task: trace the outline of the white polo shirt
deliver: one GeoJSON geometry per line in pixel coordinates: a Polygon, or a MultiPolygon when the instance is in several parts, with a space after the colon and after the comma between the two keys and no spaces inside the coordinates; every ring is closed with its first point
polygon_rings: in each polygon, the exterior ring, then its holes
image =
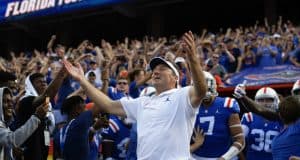
{"type": "Polygon", "coordinates": [[[190,152],[190,141],[198,109],[194,109],[191,105],[190,101],[189,92],[190,87],[184,87],[184,88],[168,90],[158,95],[154,95],[151,97],[144,96],[136,99],[130,100],[124,98],[120,100],[126,113],[128,120],[132,122],[137,122],[137,132],[138,136],[137,153],[138,160],[187,160],[192,159],[190,152]]]}

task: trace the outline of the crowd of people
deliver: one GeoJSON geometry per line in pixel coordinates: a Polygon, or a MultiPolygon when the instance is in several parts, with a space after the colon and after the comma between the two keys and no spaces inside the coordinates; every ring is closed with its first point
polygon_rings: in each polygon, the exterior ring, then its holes
{"type": "Polygon", "coordinates": [[[300,67],[300,52],[299,35],[294,25],[289,21],[284,22],[280,16],[276,25],[269,25],[266,18],[261,25],[258,21],[251,27],[228,28],[225,32],[210,33],[205,29],[199,34],[188,32],[179,38],[175,36],[158,38],[144,36],[143,41],[127,38],[112,45],[103,39],[96,45],[87,40],[75,47],[57,44],[55,34],[50,38],[46,51],[21,52],[20,54],[10,53],[10,59],[0,58],[1,81],[0,86],[0,113],[1,117],[0,130],[0,159],[47,160],[51,139],[54,146],[53,159],[111,160],[118,159],[130,160],[141,159],[195,159],[199,160],[234,159],[300,159],[300,103],[299,99],[300,85],[299,80],[295,83],[290,96],[280,100],[276,91],[269,87],[263,87],[257,91],[254,100],[247,97],[245,84],[237,85],[232,97],[218,97],[217,87],[225,87],[226,79],[248,67],[261,67],[288,64],[300,67]],[[248,113],[240,114],[240,107],[247,109],[248,113]]]}

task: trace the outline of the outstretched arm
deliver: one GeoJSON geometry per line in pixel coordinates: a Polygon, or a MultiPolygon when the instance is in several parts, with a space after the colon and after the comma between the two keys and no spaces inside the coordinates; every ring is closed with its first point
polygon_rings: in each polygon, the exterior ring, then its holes
{"type": "Polygon", "coordinates": [[[184,48],[187,52],[187,57],[191,70],[192,73],[191,73],[193,81],[194,82],[193,89],[190,90],[190,95],[191,103],[193,107],[198,107],[201,102],[202,98],[205,96],[207,89],[207,88],[203,72],[202,73],[202,68],[198,59],[196,56],[196,50],[194,37],[192,32],[190,31],[187,33],[185,33],[183,38],[184,42],[184,48]]]}
{"type": "Polygon", "coordinates": [[[41,119],[43,119],[45,117],[48,110],[48,103],[45,103],[43,104],[37,108],[35,114],[30,117],[26,122],[26,123],[13,132],[13,131],[10,130],[1,126],[0,127],[0,145],[3,146],[9,146],[18,147],[23,144],[25,140],[33,134],[33,133],[38,127],[41,122],[40,118],[41,119]]]}
{"type": "Polygon", "coordinates": [[[257,103],[248,97],[246,95],[245,88],[246,87],[241,84],[237,85],[234,91],[234,93],[233,95],[241,105],[242,106],[247,109],[247,110],[259,115],[269,120],[273,120],[273,121],[281,119],[280,118],[278,114],[278,113],[273,110],[262,106],[257,103]]]}
{"type": "Polygon", "coordinates": [[[100,108],[100,110],[104,112],[113,114],[121,116],[126,116],[126,114],[120,102],[118,101],[113,101],[108,97],[96,88],[84,77],[84,73],[82,68],[81,67],[77,62],[76,67],[66,60],[63,61],[63,62],[66,69],[71,76],[80,83],[82,88],[84,89],[86,93],[92,100],[96,105],[95,106],[100,108]]]}
{"type": "Polygon", "coordinates": [[[55,40],[56,39],[56,35],[52,35],[50,40],[49,41],[47,45],[48,52],[51,53],[53,52],[52,48],[55,40]]]}
{"type": "Polygon", "coordinates": [[[66,76],[66,72],[64,68],[62,68],[54,79],[49,85],[45,91],[40,95],[36,98],[35,98],[33,102],[33,106],[38,106],[44,102],[46,97],[50,97],[52,99],[54,98],[58,91],[60,87],[63,82],[63,81],[66,76]]]}
{"type": "Polygon", "coordinates": [[[265,118],[269,120],[276,121],[274,120],[279,120],[280,118],[278,114],[278,113],[273,110],[262,106],[257,103],[248,97],[246,96],[236,100],[248,110],[265,118]]]}

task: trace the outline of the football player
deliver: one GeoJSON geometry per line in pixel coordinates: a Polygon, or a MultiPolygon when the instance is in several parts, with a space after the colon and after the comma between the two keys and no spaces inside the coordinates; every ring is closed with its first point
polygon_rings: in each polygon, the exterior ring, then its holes
{"type": "Polygon", "coordinates": [[[205,138],[203,144],[197,149],[193,153],[193,157],[198,160],[207,159],[226,159],[224,160],[236,159],[238,154],[244,147],[245,142],[241,124],[239,116],[240,109],[238,103],[233,98],[225,97],[219,97],[216,88],[216,82],[213,76],[208,72],[204,72],[207,83],[208,91],[205,98],[203,100],[198,113],[195,125],[195,128],[201,128],[204,132],[205,138]]]}
{"type": "MultiPolygon", "coordinates": [[[[274,137],[278,135],[280,131],[283,127],[282,123],[278,121],[270,121],[252,112],[248,112],[243,115],[242,122],[243,131],[246,138],[246,160],[257,160],[255,159],[263,160],[272,160],[271,145],[274,137]]],[[[279,99],[277,94],[275,90],[269,87],[263,87],[257,91],[255,97],[255,101],[263,107],[269,108],[275,111],[278,109],[279,99]]]]}

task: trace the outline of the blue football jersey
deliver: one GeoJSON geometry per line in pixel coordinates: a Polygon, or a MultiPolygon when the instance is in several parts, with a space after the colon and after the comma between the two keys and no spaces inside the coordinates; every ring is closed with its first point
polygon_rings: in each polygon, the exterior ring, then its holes
{"type": "Polygon", "coordinates": [[[284,160],[289,159],[289,158],[291,155],[300,157],[300,120],[299,120],[293,124],[291,124],[286,128],[278,135],[275,137],[272,143],[272,151],[273,159],[276,160],[284,160]]]}
{"type": "Polygon", "coordinates": [[[117,116],[111,115],[110,116],[109,123],[109,127],[105,129],[103,129],[102,133],[103,139],[109,139],[114,141],[114,148],[113,155],[112,157],[116,159],[125,159],[126,157],[126,150],[125,145],[129,142],[130,132],[130,128],[123,123],[117,116]]]}
{"type": "Polygon", "coordinates": [[[250,112],[249,113],[245,113],[242,118],[242,122],[244,132],[246,139],[247,150],[246,155],[247,160],[273,160],[271,151],[272,153],[271,145],[273,140],[279,133],[283,126],[281,122],[275,121],[269,121],[265,119],[264,118],[250,112]]]}
{"type": "Polygon", "coordinates": [[[204,130],[205,134],[205,139],[203,145],[193,152],[195,154],[200,157],[216,158],[221,156],[228,151],[233,142],[230,134],[230,130],[228,124],[229,119],[232,114],[239,113],[240,109],[238,103],[233,98],[225,97],[227,98],[220,97],[216,97],[213,103],[208,107],[201,105],[199,109],[199,112],[196,119],[195,128],[199,127],[204,130]]]}
{"type": "Polygon", "coordinates": [[[137,146],[137,123],[133,123],[130,131],[130,141],[128,147],[126,160],[137,160],[137,152],[136,154],[137,146]]]}

